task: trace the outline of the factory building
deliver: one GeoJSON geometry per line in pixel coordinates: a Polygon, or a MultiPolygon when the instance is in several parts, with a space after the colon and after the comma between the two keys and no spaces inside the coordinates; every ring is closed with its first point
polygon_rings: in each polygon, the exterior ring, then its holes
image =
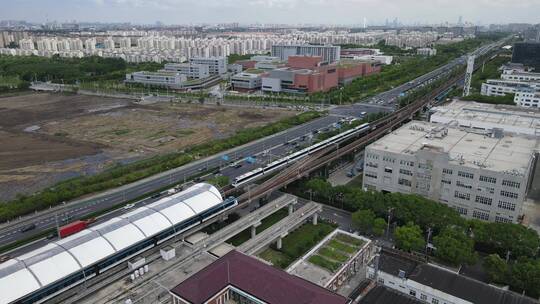
{"type": "Polygon", "coordinates": [[[245,71],[237,74],[231,77],[231,83],[233,90],[238,91],[250,91],[259,90],[262,85],[262,79],[261,74],[264,72],[261,70],[253,69],[249,69],[245,71]]]}
{"type": "Polygon", "coordinates": [[[168,72],[164,71],[158,72],[152,72],[140,71],[138,72],[134,72],[126,75],[126,82],[131,83],[138,83],[146,85],[175,88],[180,88],[183,83],[187,81],[187,76],[176,72],[168,72]]]}
{"type": "Polygon", "coordinates": [[[162,71],[171,72],[175,72],[186,75],[188,78],[195,79],[202,79],[206,78],[210,76],[210,67],[204,64],[182,63],[166,63],[162,71]]]}
{"type": "Polygon", "coordinates": [[[283,61],[287,61],[290,56],[321,56],[323,60],[328,63],[332,63],[340,60],[340,46],[324,45],[285,45],[279,44],[272,46],[271,51],[272,56],[277,57],[283,61]]]}
{"type": "Polygon", "coordinates": [[[465,217],[488,221],[517,223],[522,213],[522,206],[532,179],[532,170],[537,160],[540,147],[538,137],[525,135],[505,134],[500,128],[489,131],[454,127],[418,121],[413,121],[396,130],[368,146],[365,150],[364,173],[363,186],[367,189],[388,192],[415,193],[447,205],[465,217]]]}
{"type": "Polygon", "coordinates": [[[516,106],[504,105],[497,105],[465,101],[455,100],[447,105],[435,107],[430,110],[430,121],[434,123],[445,124],[467,128],[471,128],[488,132],[492,132],[497,129],[501,129],[506,133],[540,136],[540,110],[533,111],[516,106]]]}
{"type": "Polygon", "coordinates": [[[209,74],[212,75],[222,75],[227,73],[227,69],[228,65],[227,57],[194,57],[189,60],[190,64],[207,65],[209,68],[209,74]]]}

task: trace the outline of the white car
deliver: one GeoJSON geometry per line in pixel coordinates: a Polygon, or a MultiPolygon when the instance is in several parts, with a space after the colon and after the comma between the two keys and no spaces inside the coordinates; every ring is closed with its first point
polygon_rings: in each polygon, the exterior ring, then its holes
{"type": "Polygon", "coordinates": [[[122,208],[125,210],[128,210],[134,207],[135,207],[135,205],[131,203],[126,205],[122,208]]]}

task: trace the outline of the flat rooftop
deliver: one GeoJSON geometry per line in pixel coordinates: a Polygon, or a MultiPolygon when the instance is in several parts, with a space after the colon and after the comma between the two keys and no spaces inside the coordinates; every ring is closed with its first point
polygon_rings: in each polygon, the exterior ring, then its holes
{"type": "Polygon", "coordinates": [[[496,105],[466,101],[455,100],[448,105],[431,108],[431,111],[436,112],[432,116],[456,120],[463,121],[472,121],[478,123],[480,122],[488,124],[499,125],[502,129],[506,126],[510,127],[529,128],[534,130],[536,128],[540,129],[540,110],[526,109],[518,106],[502,105],[496,105]]]}
{"type": "Polygon", "coordinates": [[[503,138],[493,138],[486,135],[484,131],[453,127],[421,121],[412,121],[368,146],[372,149],[394,153],[414,155],[421,150],[429,149],[449,153],[450,163],[467,167],[483,169],[500,172],[505,171],[523,175],[527,172],[532,155],[540,149],[538,137],[522,135],[505,134],[503,138]]]}

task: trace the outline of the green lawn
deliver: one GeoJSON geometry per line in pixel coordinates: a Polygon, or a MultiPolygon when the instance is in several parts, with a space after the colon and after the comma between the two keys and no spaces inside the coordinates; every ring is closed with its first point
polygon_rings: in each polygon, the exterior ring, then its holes
{"type": "Polygon", "coordinates": [[[318,251],[318,255],[337,261],[342,263],[347,261],[349,258],[348,256],[338,251],[333,248],[325,246],[318,251]]]}
{"type": "Polygon", "coordinates": [[[275,267],[283,269],[287,267],[288,265],[292,263],[293,259],[292,261],[290,258],[279,251],[275,250],[271,248],[267,248],[267,249],[257,255],[261,258],[272,263],[275,267]]]}
{"type": "MultiPolygon", "coordinates": [[[[261,225],[256,228],[256,232],[259,233],[270,227],[284,218],[288,215],[288,208],[283,208],[270,215],[261,221],[261,225]]],[[[235,236],[226,241],[234,246],[238,246],[242,244],[251,238],[251,228],[249,228],[244,230],[235,236]]]]}
{"type": "Polygon", "coordinates": [[[333,238],[330,242],[329,240],[328,246],[340,251],[350,254],[353,254],[356,250],[356,248],[354,247],[341,242],[334,239],[333,238]]]}
{"type": "Polygon", "coordinates": [[[307,260],[311,263],[326,269],[333,273],[334,272],[339,269],[339,268],[342,264],[340,263],[331,261],[319,255],[313,255],[307,260]]]}
{"type": "Polygon", "coordinates": [[[358,239],[345,234],[339,233],[335,236],[335,238],[344,243],[347,243],[353,245],[358,248],[362,246],[364,243],[364,241],[358,239]]]}
{"type": "Polygon", "coordinates": [[[326,223],[321,223],[315,225],[308,223],[291,232],[282,241],[282,250],[276,250],[274,246],[262,252],[259,256],[264,259],[271,262],[278,267],[284,269],[290,265],[294,261],[306,253],[335,229],[335,227],[326,223]]]}

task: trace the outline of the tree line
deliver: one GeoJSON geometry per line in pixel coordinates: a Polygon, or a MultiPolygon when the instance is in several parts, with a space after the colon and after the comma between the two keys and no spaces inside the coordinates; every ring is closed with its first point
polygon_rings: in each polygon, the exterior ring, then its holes
{"type": "Polygon", "coordinates": [[[473,264],[477,262],[480,256],[488,255],[482,262],[492,282],[510,285],[512,290],[519,292],[523,291],[528,295],[536,298],[540,296],[540,261],[539,256],[540,238],[536,231],[518,224],[487,222],[476,220],[469,220],[462,217],[453,209],[445,205],[417,195],[410,194],[364,191],[358,187],[348,186],[334,186],[320,177],[300,182],[292,188],[297,194],[306,198],[312,197],[319,202],[352,212],[352,219],[358,230],[365,234],[384,235],[390,217],[390,226],[395,226],[393,234],[397,247],[407,251],[426,252],[426,241],[428,234],[432,237],[428,240],[435,246],[434,257],[450,265],[473,264]]]}

